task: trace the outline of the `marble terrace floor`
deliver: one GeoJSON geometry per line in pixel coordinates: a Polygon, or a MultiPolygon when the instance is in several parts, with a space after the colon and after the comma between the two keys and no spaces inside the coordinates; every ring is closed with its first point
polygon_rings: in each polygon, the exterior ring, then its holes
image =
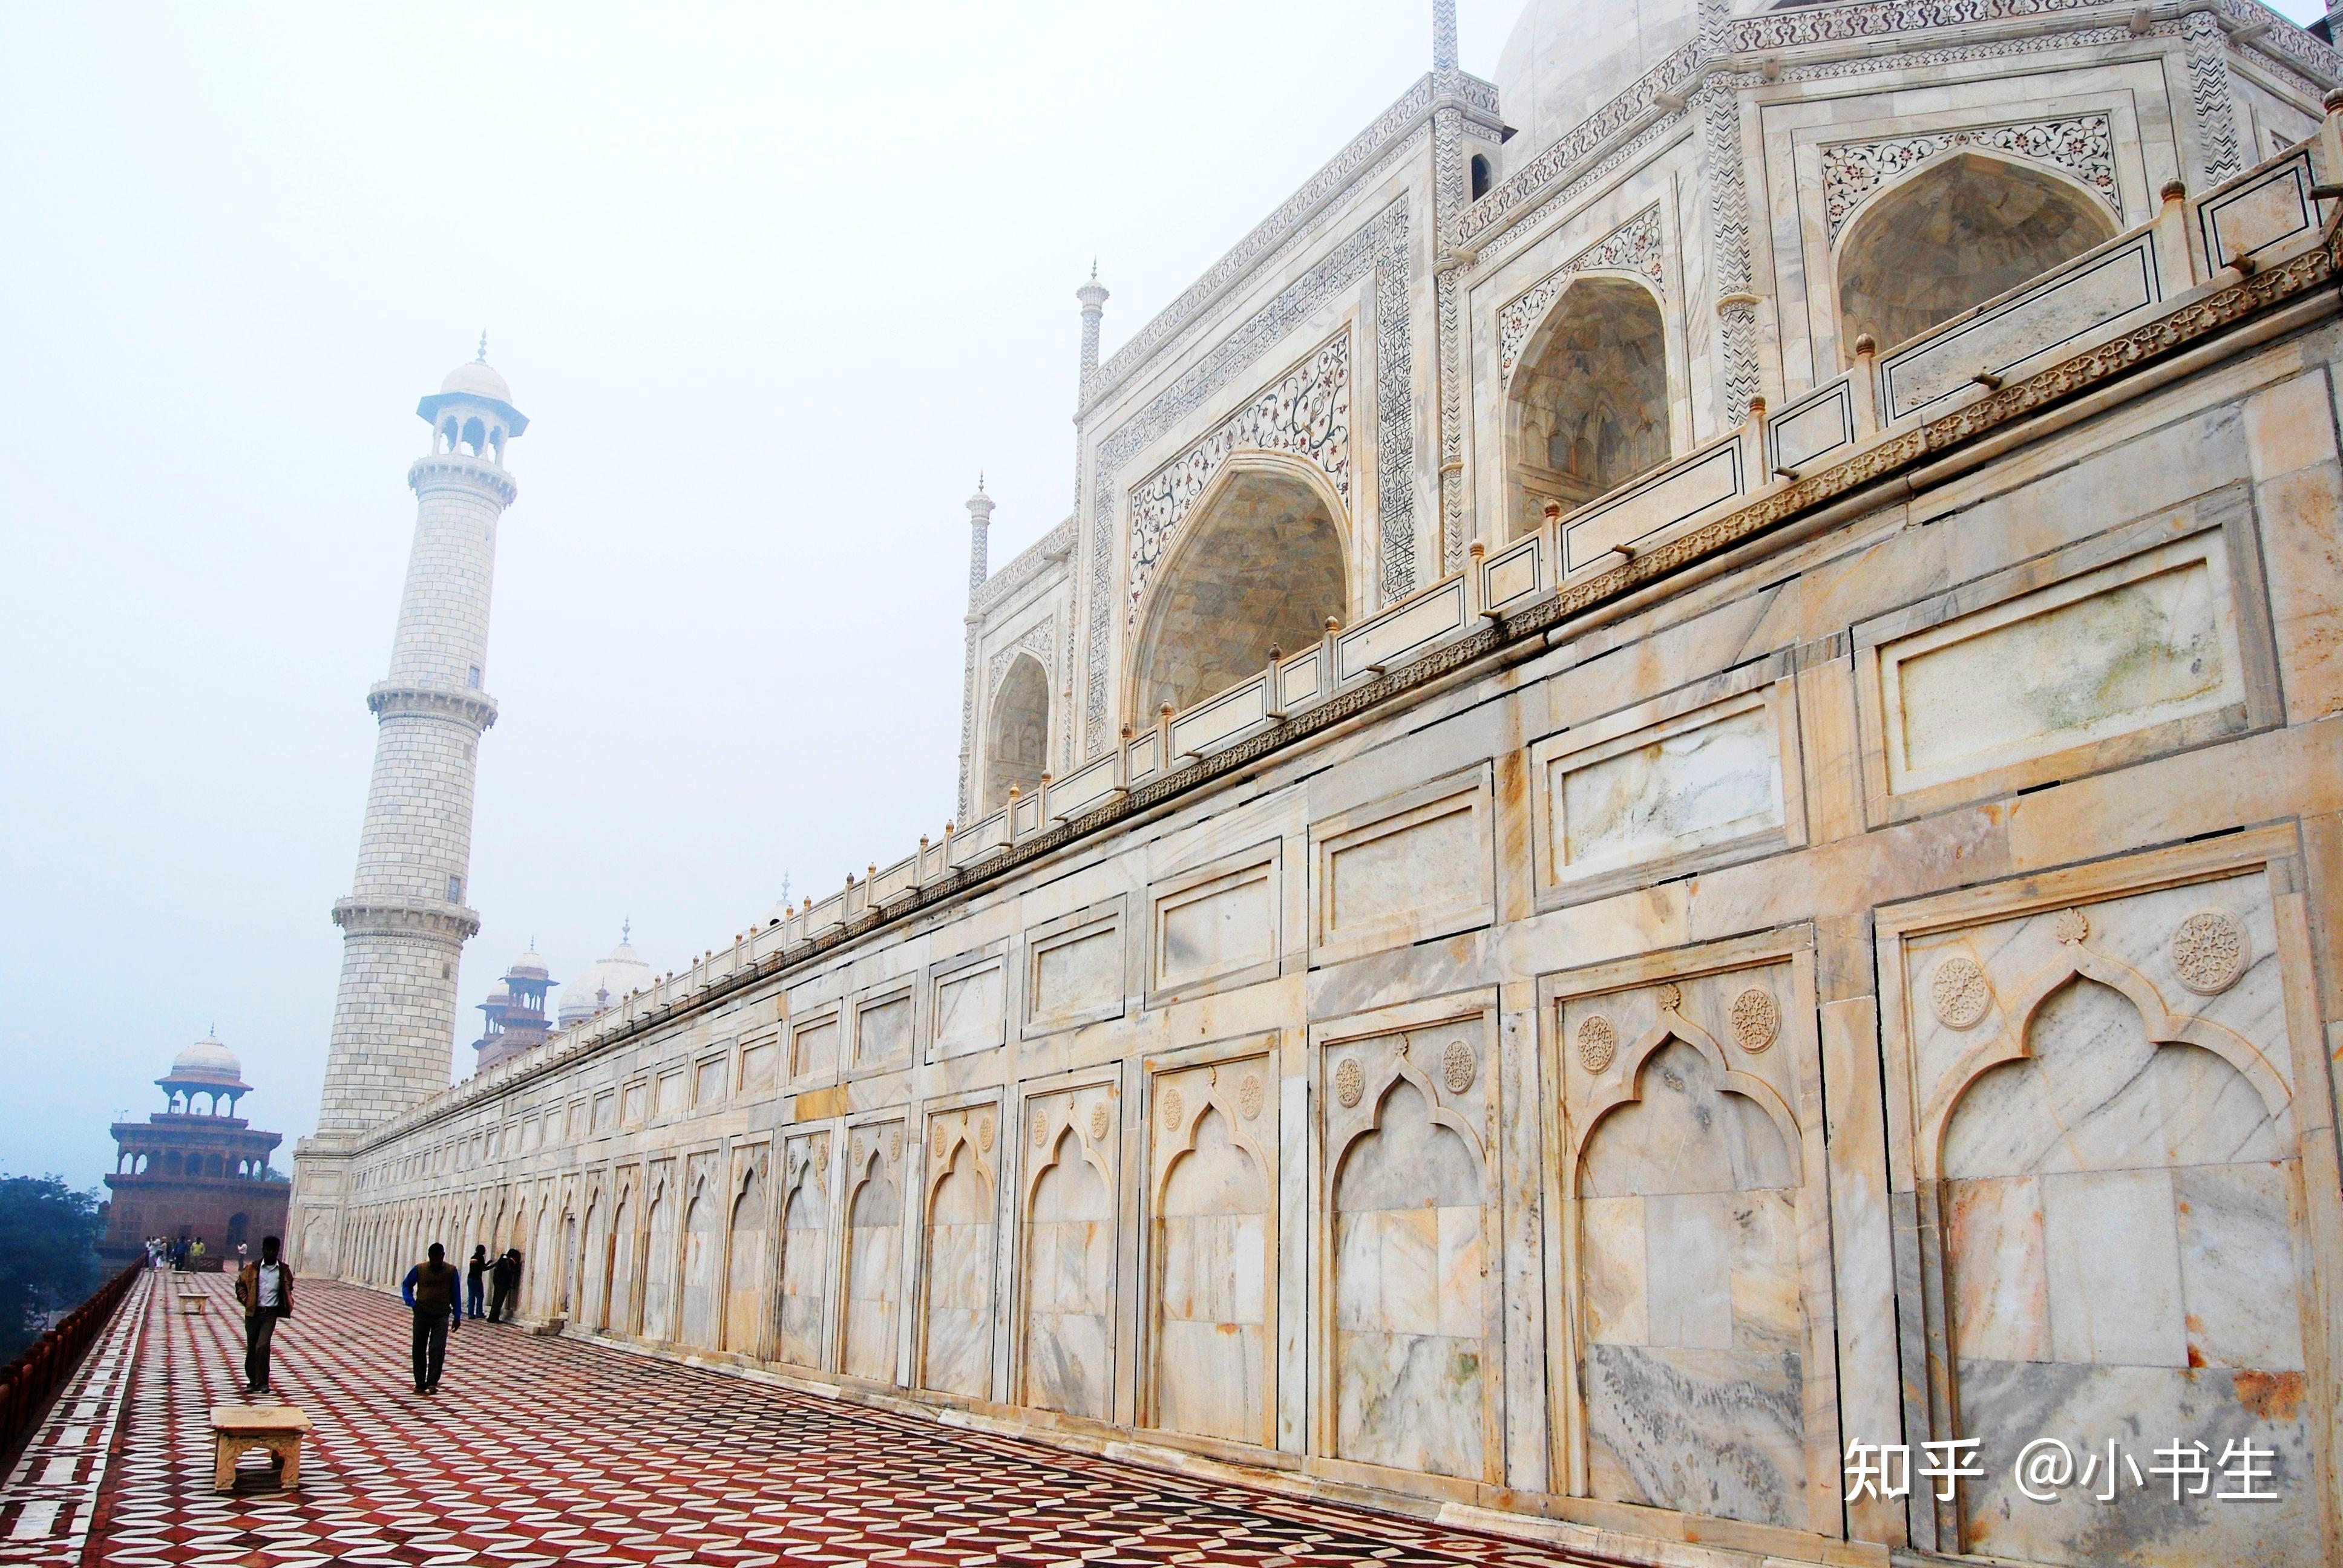
{"type": "Polygon", "coordinates": [[[241,1332],[226,1276],[201,1277],[212,1302],[199,1317],[175,1312],[167,1282],[141,1284],[0,1488],[0,1564],[634,1563],[1142,1564],[1482,1564],[1536,1568],[1578,1561],[1550,1550],[1440,1526],[1148,1472],[598,1347],[474,1324],[455,1336],[440,1395],[415,1396],[407,1369],[406,1314],[394,1299],[329,1283],[304,1282],[298,1313],[277,1336],[276,1382],[314,1422],[297,1493],[212,1492],[207,1408],[240,1387],[241,1332]]]}

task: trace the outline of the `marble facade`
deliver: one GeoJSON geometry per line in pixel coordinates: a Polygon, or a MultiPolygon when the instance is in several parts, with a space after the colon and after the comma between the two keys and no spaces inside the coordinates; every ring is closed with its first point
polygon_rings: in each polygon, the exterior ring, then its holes
{"type": "MultiPolygon", "coordinates": [[[[1047,674],[1050,779],[938,844],[336,1151],[303,1261],[389,1286],[422,1240],[535,1245],[525,1312],[603,1340],[1204,1474],[1345,1493],[1645,1563],[2343,1563],[2343,1206],[2332,1056],[2343,1047],[2343,470],[2335,218],[2222,217],[2263,151],[2343,178],[2314,98],[2343,64],[2307,35],[2225,33],[2231,16],[1981,2],[1959,26],[1894,5],[1715,10],[1723,58],[1679,19],[1594,30],[1586,46],[1644,75],[1501,144],[1493,95],[1445,67],[1122,354],[1085,367],[1079,510],[971,599],[970,756],[989,758],[987,673],[1029,661],[1047,674]],[[2167,269],[2130,315],[1984,312],[2017,347],[1980,375],[1961,320],[1923,339],[1966,379],[1897,413],[1872,351],[1842,341],[1835,265],[1870,203],[1949,158],[2006,155],[2073,182],[2129,226],[2104,250],[2167,269]],[[1148,617],[1226,472],[1306,453],[1341,506],[1345,624],[1264,666],[1252,718],[1190,745],[1192,718],[1132,710],[1148,617]],[[1518,527],[1510,380],[1538,329],[1505,311],[1579,275],[1630,276],[1661,302],[1672,464],[1733,467],[1735,487],[1651,523],[1652,508],[1518,527]],[[2269,1454],[2275,1502],[2024,1496],[2011,1465],[2036,1437],[2074,1445],[2253,1442],[2269,1454]],[[1976,1441],[1982,1473],[1951,1495],[1847,1496],[1847,1446],[1976,1441]],[[1477,200],[1442,196],[1441,115],[1491,178],[1477,200]],[[1344,432],[1319,428],[1294,367],[1340,362],[1344,432]],[[1749,206],[1736,237],[1714,206],[1725,156],[1749,206]],[[1058,814],[1051,791],[1100,767],[1113,782],[1058,814]],[[2208,49],[2234,85],[2211,105],[2189,91],[2208,49]],[[1391,629],[1454,606],[1446,640],[1391,629]],[[1745,376],[1782,417],[1730,407],[1745,376]]],[[[1548,27],[1522,76],[1583,92],[1548,27]]]]}

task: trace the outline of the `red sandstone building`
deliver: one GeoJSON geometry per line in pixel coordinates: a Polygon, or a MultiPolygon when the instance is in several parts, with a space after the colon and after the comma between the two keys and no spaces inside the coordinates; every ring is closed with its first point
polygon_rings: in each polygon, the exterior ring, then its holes
{"type": "Polygon", "coordinates": [[[207,1038],[181,1051],[157,1083],[166,1093],[166,1109],[143,1121],[116,1121],[111,1131],[118,1144],[117,1169],[105,1180],[114,1194],[100,1255],[122,1261],[137,1256],[148,1239],[203,1241],[208,1257],[231,1257],[236,1245],[284,1231],[290,1183],[269,1168],[269,1159],[282,1135],[253,1129],[235,1110],[250,1087],[241,1081],[239,1060],[215,1039],[207,1038]]]}

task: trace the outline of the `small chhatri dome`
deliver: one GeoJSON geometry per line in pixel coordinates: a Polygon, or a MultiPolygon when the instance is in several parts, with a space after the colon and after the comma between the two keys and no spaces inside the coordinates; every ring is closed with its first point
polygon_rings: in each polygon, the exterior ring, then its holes
{"type": "Polygon", "coordinates": [[[449,372],[443,380],[441,390],[442,394],[464,394],[508,403],[511,400],[509,387],[503,377],[483,359],[461,364],[449,372]]]}
{"type": "Polygon", "coordinates": [[[175,1079],[209,1078],[235,1083],[241,1081],[240,1062],[237,1057],[215,1038],[207,1036],[178,1053],[171,1064],[170,1076],[175,1079]]]}
{"type": "Polygon", "coordinates": [[[656,978],[653,971],[630,945],[630,926],[622,931],[621,943],[565,986],[558,1020],[564,1027],[591,1017],[603,1007],[615,1003],[631,991],[648,987],[656,978]]]}

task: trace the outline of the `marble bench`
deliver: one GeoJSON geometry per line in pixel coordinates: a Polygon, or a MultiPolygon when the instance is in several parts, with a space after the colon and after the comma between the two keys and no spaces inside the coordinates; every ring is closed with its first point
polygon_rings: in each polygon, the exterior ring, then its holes
{"type": "Polygon", "coordinates": [[[237,1459],[246,1451],[256,1448],[267,1450],[283,1490],[297,1490],[301,1440],[311,1425],[305,1412],[291,1405],[221,1404],[211,1407],[210,1422],[215,1441],[215,1493],[227,1493],[236,1489],[237,1459]]]}
{"type": "Polygon", "coordinates": [[[177,1293],[178,1308],[184,1315],[200,1315],[205,1310],[206,1296],[199,1291],[185,1290],[177,1293]]]}

